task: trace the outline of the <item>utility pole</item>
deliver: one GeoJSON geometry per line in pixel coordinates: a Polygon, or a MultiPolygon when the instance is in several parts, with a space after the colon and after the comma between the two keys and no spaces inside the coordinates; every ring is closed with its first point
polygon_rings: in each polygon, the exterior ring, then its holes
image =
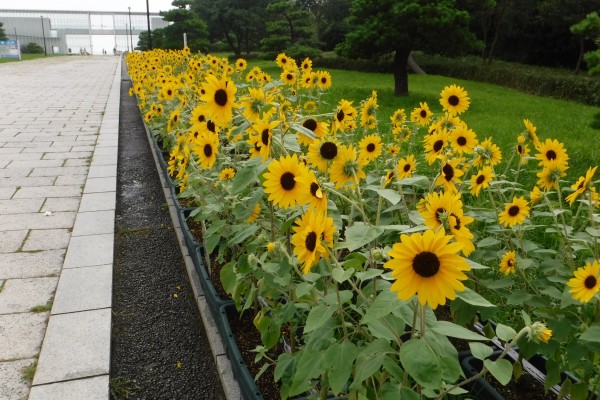
{"type": "Polygon", "coordinates": [[[135,51],[134,50],[133,41],[133,35],[131,19],[131,7],[128,7],[129,13],[129,24],[130,34],[131,52],[135,51]]]}
{"type": "Polygon", "coordinates": [[[43,16],[40,16],[41,20],[42,31],[43,37],[44,50],[45,58],[47,55],[46,42],[45,33],[44,29],[43,16]]]}
{"type": "Polygon", "coordinates": [[[150,23],[149,4],[149,0],[146,0],[147,11],[146,15],[147,17],[147,21],[148,41],[148,50],[152,50],[153,46],[152,45],[151,28],[150,23]]]}

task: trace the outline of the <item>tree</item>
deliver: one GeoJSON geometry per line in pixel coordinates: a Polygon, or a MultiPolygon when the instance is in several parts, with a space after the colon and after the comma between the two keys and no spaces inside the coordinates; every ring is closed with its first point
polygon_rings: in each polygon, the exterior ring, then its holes
{"type": "Polygon", "coordinates": [[[261,49],[265,52],[268,57],[273,57],[279,53],[285,51],[292,57],[300,57],[314,55],[316,43],[313,38],[312,29],[310,25],[310,14],[303,8],[301,4],[294,0],[275,0],[268,5],[267,8],[269,19],[266,27],[268,36],[263,39],[261,49]]]}
{"type": "Polygon", "coordinates": [[[350,14],[351,0],[297,0],[303,7],[313,15],[315,22],[315,40],[326,50],[332,50],[338,43],[342,42],[345,35],[349,30],[347,22],[347,18],[350,14]]]}
{"type": "MultiPolygon", "coordinates": [[[[575,73],[579,72],[584,57],[585,47],[585,40],[594,40],[598,41],[600,38],[600,18],[597,12],[592,12],[586,16],[586,18],[571,26],[570,30],[575,35],[579,37],[580,48],[578,60],[576,66],[575,73]]],[[[594,67],[599,64],[595,62],[596,59],[600,59],[600,50],[586,53],[586,62],[591,72],[594,73],[594,67]],[[594,53],[599,53],[595,56],[594,53]]],[[[600,73],[600,68],[596,68],[597,69],[600,73]]]]}
{"type": "Polygon", "coordinates": [[[159,12],[165,21],[174,22],[164,28],[158,29],[152,32],[160,31],[156,36],[162,36],[162,40],[155,44],[153,34],[153,47],[168,49],[181,49],[183,46],[183,34],[186,33],[188,46],[193,53],[200,50],[207,51],[209,46],[207,25],[199,16],[188,8],[194,0],[175,0],[171,3],[175,8],[165,12],[159,12]]]}
{"type": "Polygon", "coordinates": [[[248,53],[259,48],[261,39],[266,36],[265,25],[267,0],[194,0],[191,5],[191,9],[207,23],[210,38],[211,42],[224,41],[238,57],[244,52],[248,53]]]}
{"type": "Polygon", "coordinates": [[[32,42],[31,42],[21,48],[21,52],[24,54],[40,54],[44,52],[44,51],[43,47],[36,43],[32,42]]]}
{"type": "Polygon", "coordinates": [[[347,34],[345,42],[335,49],[341,54],[350,57],[373,57],[386,54],[393,54],[394,91],[396,95],[408,95],[408,76],[407,61],[412,49],[433,50],[448,54],[473,46],[477,42],[474,36],[468,29],[469,16],[467,12],[458,10],[453,0],[433,0],[425,2],[417,0],[354,0],[351,10],[351,25],[354,29],[347,34]]]}
{"type": "Polygon", "coordinates": [[[0,24],[0,40],[8,40],[8,38],[3,27],[3,23],[1,21],[0,24]]]}

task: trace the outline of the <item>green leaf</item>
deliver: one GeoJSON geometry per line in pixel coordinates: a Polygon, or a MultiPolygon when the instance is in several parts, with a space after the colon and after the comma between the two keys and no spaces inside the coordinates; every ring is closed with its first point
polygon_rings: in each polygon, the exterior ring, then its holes
{"type": "Polygon", "coordinates": [[[261,339],[267,350],[272,348],[279,342],[281,326],[272,319],[265,314],[266,309],[262,309],[256,316],[253,321],[254,325],[261,335],[261,339]]]}
{"type": "Polygon", "coordinates": [[[383,274],[384,272],[383,270],[372,268],[371,268],[366,271],[362,272],[358,272],[356,273],[356,277],[361,281],[369,280],[373,278],[377,277],[383,274]]]}
{"type": "Polygon", "coordinates": [[[466,259],[467,263],[471,268],[472,269],[479,270],[488,269],[490,268],[486,266],[478,263],[469,259],[466,259]]]}
{"type": "Polygon", "coordinates": [[[227,293],[232,294],[235,290],[237,286],[238,282],[237,275],[234,269],[234,263],[227,263],[221,268],[220,273],[220,279],[224,289],[227,293]]]}
{"type": "Polygon", "coordinates": [[[361,386],[362,382],[377,372],[382,367],[386,354],[386,353],[393,352],[387,340],[383,339],[376,339],[368,345],[360,350],[359,354],[356,359],[356,368],[353,382],[350,389],[353,389],[361,386]]]}
{"type": "Polygon", "coordinates": [[[596,342],[600,343],[600,326],[598,325],[593,325],[595,326],[591,326],[584,332],[583,332],[579,338],[581,340],[592,342],[596,342]]]}
{"type": "Polygon", "coordinates": [[[279,381],[282,377],[284,375],[287,373],[288,369],[292,367],[294,360],[295,355],[292,355],[292,353],[283,353],[278,357],[274,372],[274,377],[275,381],[279,381]]]}
{"type": "Polygon", "coordinates": [[[316,138],[316,136],[314,132],[309,129],[306,128],[301,125],[295,123],[290,125],[290,128],[304,136],[305,136],[312,140],[316,138]]]}
{"type": "Polygon", "coordinates": [[[307,318],[306,323],[304,330],[304,333],[307,333],[317,329],[320,327],[332,317],[337,307],[332,305],[319,304],[315,307],[311,309],[307,318]]]}
{"type": "Polygon", "coordinates": [[[365,224],[360,222],[356,222],[351,227],[347,228],[345,233],[347,241],[338,243],[338,248],[348,248],[349,251],[353,251],[371,242],[379,237],[385,231],[382,227],[376,226],[368,226],[365,224]]]}
{"type": "Polygon", "coordinates": [[[372,321],[377,320],[389,314],[398,307],[398,301],[397,296],[395,292],[387,291],[381,291],[378,295],[374,301],[369,306],[360,322],[362,325],[367,324],[372,321]]]}
{"type": "Polygon", "coordinates": [[[240,243],[244,241],[254,234],[259,229],[258,225],[253,224],[251,225],[246,225],[232,238],[228,241],[228,245],[231,246],[231,245],[240,243]]]}
{"type": "Polygon", "coordinates": [[[523,310],[521,311],[523,320],[526,326],[527,325],[531,325],[531,319],[529,315],[523,310]]]}
{"type": "Polygon", "coordinates": [[[488,301],[477,293],[466,287],[465,290],[461,292],[457,292],[457,297],[469,304],[480,307],[497,307],[488,301]]]}
{"type": "Polygon", "coordinates": [[[322,299],[323,303],[330,305],[338,305],[338,295],[339,297],[339,304],[343,304],[351,300],[354,292],[350,290],[342,290],[337,293],[334,291],[322,299]]]}
{"type": "Polygon", "coordinates": [[[472,355],[476,358],[480,360],[484,360],[490,356],[493,352],[493,350],[491,347],[484,344],[475,342],[470,342],[469,345],[472,355]]]}
{"type": "Polygon", "coordinates": [[[320,373],[323,354],[321,351],[315,350],[308,350],[304,349],[299,357],[296,370],[292,380],[288,395],[291,397],[305,392],[311,388],[310,379],[318,377],[320,373]]]}
{"type": "Polygon", "coordinates": [[[232,187],[231,191],[234,195],[240,193],[253,182],[255,182],[257,178],[267,167],[269,163],[263,163],[261,157],[257,157],[245,162],[244,167],[239,170],[232,181],[232,187]]]}
{"type": "Polygon", "coordinates": [[[509,342],[509,341],[514,339],[516,335],[516,331],[512,328],[508,326],[502,324],[498,324],[496,328],[496,334],[498,338],[505,342],[509,342]]]}
{"type": "Polygon", "coordinates": [[[355,269],[351,268],[344,270],[345,269],[339,267],[335,267],[332,271],[332,276],[338,283],[342,283],[349,279],[353,274],[355,269]]]}
{"type": "Polygon", "coordinates": [[[343,390],[351,375],[353,366],[358,353],[356,345],[348,341],[344,341],[340,343],[335,343],[326,350],[322,365],[327,369],[328,373],[329,382],[331,389],[334,394],[338,394],[343,390]]]}
{"type": "Polygon", "coordinates": [[[307,294],[311,292],[314,286],[311,284],[307,282],[300,282],[296,287],[296,288],[295,292],[296,298],[300,298],[307,294]]]}
{"type": "Polygon", "coordinates": [[[484,365],[495,378],[503,385],[507,385],[510,381],[512,374],[513,369],[512,365],[508,360],[504,359],[500,359],[496,361],[493,361],[489,359],[484,360],[484,365]]]}
{"type": "Polygon", "coordinates": [[[442,376],[438,357],[424,339],[410,339],[401,346],[400,351],[400,358],[403,368],[421,385],[425,387],[438,388],[442,385],[441,374],[442,376]]]}
{"type": "Polygon", "coordinates": [[[500,243],[500,241],[494,237],[486,237],[478,242],[477,245],[478,248],[482,248],[487,247],[494,246],[500,243]]]}
{"type": "Polygon", "coordinates": [[[578,382],[580,383],[573,384],[571,390],[571,400],[584,400],[588,398],[589,394],[589,390],[588,385],[584,382],[578,382]]]}
{"type": "Polygon", "coordinates": [[[441,335],[462,339],[468,340],[479,341],[488,341],[487,338],[461,326],[453,323],[449,321],[437,321],[435,325],[431,329],[435,332],[441,335]]]}
{"type": "Polygon", "coordinates": [[[381,389],[381,394],[376,398],[379,400],[420,400],[419,394],[408,388],[402,387],[398,384],[394,384],[390,382],[386,382],[381,389]]]}
{"type": "Polygon", "coordinates": [[[375,192],[388,201],[393,205],[394,205],[398,204],[401,199],[401,195],[395,191],[391,189],[382,189],[378,187],[372,186],[368,186],[367,189],[375,192]]]}

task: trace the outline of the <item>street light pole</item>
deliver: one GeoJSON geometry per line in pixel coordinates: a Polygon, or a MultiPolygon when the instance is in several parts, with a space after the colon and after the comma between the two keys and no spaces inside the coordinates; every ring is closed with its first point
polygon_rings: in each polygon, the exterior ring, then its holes
{"type": "Polygon", "coordinates": [[[41,20],[42,30],[43,38],[44,50],[45,58],[47,55],[46,42],[44,26],[43,20],[43,16],[40,16],[41,20]]]}
{"type": "Polygon", "coordinates": [[[131,50],[133,53],[134,48],[133,43],[133,35],[131,19],[131,7],[128,7],[129,13],[129,22],[130,36],[131,50]]]}
{"type": "Polygon", "coordinates": [[[152,47],[151,29],[150,24],[149,5],[149,0],[146,0],[147,11],[146,15],[147,17],[147,21],[148,41],[148,50],[152,50],[153,46],[152,47]]]}

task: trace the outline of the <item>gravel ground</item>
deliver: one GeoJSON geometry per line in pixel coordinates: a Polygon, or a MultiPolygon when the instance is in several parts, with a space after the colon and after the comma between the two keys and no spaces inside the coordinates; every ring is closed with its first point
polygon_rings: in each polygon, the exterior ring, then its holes
{"type": "Polygon", "coordinates": [[[115,399],[225,399],[206,335],[188,279],[184,263],[172,225],[158,176],[135,100],[127,94],[131,85],[128,80],[121,83],[120,128],[115,239],[115,262],[113,284],[113,327],[111,373],[111,390],[115,399]]]}

